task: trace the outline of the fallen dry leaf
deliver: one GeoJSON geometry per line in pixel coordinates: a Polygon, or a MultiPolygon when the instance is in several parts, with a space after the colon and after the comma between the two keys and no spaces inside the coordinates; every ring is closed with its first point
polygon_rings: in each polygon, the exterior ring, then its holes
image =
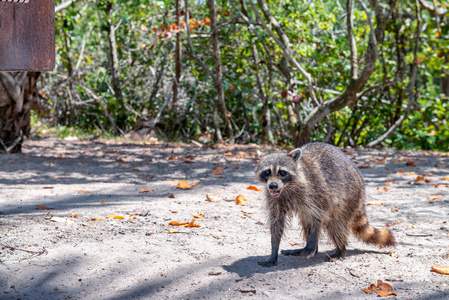
{"type": "Polygon", "coordinates": [[[168,197],[171,198],[175,198],[174,194],[169,194],[168,197]]]}
{"type": "Polygon", "coordinates": [[[41,210],[51,210],[54,208],[50,208],[46,206],[36,205],[36,209],[41,210]]]}
{"type": "Polygon", "coordinates": [[[210,201],[215,202],[222,201],[222,198],[219,196],[213,196],[209,194],[206,194],[206,198],[210,201]]]}
{"type": "Polygon", "coordinates": [[[89,220],[96,221],[100,221],[105,219],[95,218],[88,218],[89,220]]]}
{"type": "Polygon", "coordinates": [[[138,218],[135,216],[129,215],[129,220],[134,220],[138,218]]]}
{"type": "Polygon", "coordinates": [[[198,185],[199,184],[195,183],[190,184],[185,180],[180,180],[176,188],[179,189],[189,189],[194,187],[198,185]]]}
{"type": "Polygon", "coordinates": [[[449,266],[438,267],[436,266],[432,266],[431,269],[431,271],[438,273],[438,274],[449,275],[449,266]]]}
{"type": "Polygon", "coordinates": [[[101,204],[105,204],[105,201],[100,201],[101,204]]]}
{"type": "Polygon", "coordinates": [[[77,193],[83,193],[87,194],[88,193],[92,193],[90,191],[78,190],[77,193]]]}
{"type": "Polygon", "coordinates": [[[80,217],[72,212],[73,213],[69,214],[69,217],[76,218],[80,217]]]}
{"type": "Polygon", "coordinates": [[[397,294],[391,291],[394,289],[388,284],[383,282],[380,280],[377,281],[377,286],[373,284],[370,285],[369,289],[364,289],[364,292],[368,294],[371,294],[372,292],[373,291],[377,293],[379,297],[392,296],[397,296],[397,294]]]}
{"type": "Polygon", "coordinates": [[[194,215],[194,218],[200,219],[205,218],[204,214],[202,212],[198,212],[198,213],[194,215]]]}
{"type": "Polygon", "coordinates": [[[398,255],[395,253],[391,253],[390,256],[394,258],[398,258],[398,255]]]}
{"type": "Polygon", "coordinates": [[[246,201],[245,197],[243,195],[239,195],[237,196],[235,201],[237,205],[246,206],[245,200],[246,201]]]}
{"type": "Polygon", "coordinates": [[[251,186],[251,185],[246,188],[246,189],[255,191],[259,192],[263,190],[262,189],[255,187],[257,186],[251,186]]]}
{"type": "Polygon", "coordinates": [[[415,167],[416,165],[416,163],[412,160],[410,160],[406,162],[406,166],[410,166],[415,167]]]}
{"type": "Polygon", "coordinates": [[[44,186],[43,189],[52,189],[55,187],[51,186],[44,186]]]}
{"type": "Polygon", "coordinates": [[[108,215],[107,219],[124,219],[124,217],[122,216],[116,215],[106,214],[108,215]]]}
{"type": "Polygon", "coordinates": [[[360,169],[367,168],[371,168],[371,165],[370,164],[366,164],[364,165],[360,165],[356,167],[360,169]]]}
{"type": "Polygon", "coordinates": [[[367,205],[380,206],[383,204],[379,202],[370,202],[368,203],[367,204],[367,205]]]}
{"type": "Polygon", "coordinates": [[[170,210],[171,213],[178,213],[178,211],[176,211],[170,210]]]}
{"type": "Polygon", "coordinates": [[[218,175],[222,174],[224,169],[226,169],[226,167],[224,166],[218,166],[214,168],[213,169],[212,175],[218,175]]]}
{"type": "Polygon", "coordinates": [[[171,226],[180,226],[184,227],[186,225],[190,223],[188,222],[177,222],[173,221],[169,223],[171,226]]]}
{"type": "Polygon", "coordinates": [[[409,175],[415,175],[415,172],[409,172],[409,175]]]}
{"type": "Polygon", "coordinates": [[[179,233],[177,232],[179,231],[173,230],[169,230],[169,234],[179,233]]]}
{"type": "Polygon", "coordinates": [[[424,180],[424,176],[422,175],[418,175],[414,182],[416,184],[417,184],[423,181],[424,180]]]}
{"type": "Polygon", "coordinates": [[[449,177],[444,177],[443,180],[449,181],[449,177]]]}
{"type": "Polygon", "coordinates": [[[393,182],[389,181],[388,181],[384,183],[385,185],[392,186],[393,184],[393,182]]]}
{"type": "Polygon", "coordinates": [[[249,212],[245,211],[242,210],[241,212],[245,214],[253,214],[253,212],[249,212]]]}
{"type": "Polygon", "coordinates": [[[154,193],[155,192],[154,189],[150,189],[152,190],[148,189],[145,188],[141,190],[140,189],[139,193],[147,193],[151,192],[154,193]]]}
{"type": "Polygon", "coordinates": [[[443,196],[441,195],[432,195],[428,197],[428,200],[430,200],[443,199],[443,196]]]}
{"type": "Polygon", "coordinates": [[[183,227],[202,227],[198,224],[193,223],[195,222],[195,219],[192,219],[190,223],[183,227]]]}
{"type": "Polygon", "coordinates": [[[388,192],[388,188],[384,187],[381,188],[377,187],[376,190],[380,193],[384,193],[388,192]]]}

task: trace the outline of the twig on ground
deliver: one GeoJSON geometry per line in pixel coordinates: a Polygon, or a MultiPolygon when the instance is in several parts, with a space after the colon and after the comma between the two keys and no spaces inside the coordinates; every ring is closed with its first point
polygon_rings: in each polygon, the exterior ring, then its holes
{"type": "Polygon", "coordinates": [[[33,254],[29,257],[24,259],[31,259],[32,257],[41,255],[48,252],[44,247],[41,251],[34,251],[23,249],[18,248],[3,244],[4,243],[0,243],[0,246],[7,248],[14,251],[15,250],[27,252],[33,254]]]}

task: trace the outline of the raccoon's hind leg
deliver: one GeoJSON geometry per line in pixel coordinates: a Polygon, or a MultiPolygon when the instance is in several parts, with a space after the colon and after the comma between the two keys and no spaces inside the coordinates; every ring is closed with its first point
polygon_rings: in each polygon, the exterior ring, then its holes
{"type": "Polygon", "coordinates": [[[303,230],[304,232],[304,236],[307,242],[306,247],[301,249],[287,250],[282,250],[281,252],[283,255],[302,256],[306,258],[310,258],[314,256],[318,251],[318,245],[319,235],[321,227],[321,224],[319,220],[312,220],[314,221],[308,222],[302,221],[303,230]]]}
{"type": "Polygon", "coordinates": [[[327,261],[331,261],[334,259],[339,259],[343,260],[346,254],[346,249],[347,241],[349,233],[349,228],[343,224],[339,224],[331,223],[327,228],[328,234],[330,238],[336,247],[336,249],[335,253],[326,258],[327,261]]]}

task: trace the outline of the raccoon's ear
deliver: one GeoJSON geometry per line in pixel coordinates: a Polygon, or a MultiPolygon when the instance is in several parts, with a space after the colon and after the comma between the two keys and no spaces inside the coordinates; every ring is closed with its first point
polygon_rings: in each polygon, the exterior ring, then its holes
{"type": "Polygon", "coordinates": [[[295,161],[295,162],[299,160],[301,158],[302,154],[302,150],[299,148],[297,148],[293,150],[289,153],[288,152],[288,156],[291,156],[295,161]]]}

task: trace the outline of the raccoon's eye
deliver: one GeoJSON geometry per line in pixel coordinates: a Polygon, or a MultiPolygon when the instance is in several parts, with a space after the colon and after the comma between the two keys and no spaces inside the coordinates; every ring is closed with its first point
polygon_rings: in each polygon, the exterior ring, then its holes
{"type": "Polygon", "coordinates": [[[269,177],[271,174],[271,170],[266,170],[262,172],[262,175],[265,177],[269,177]]]}
{"type": "Polygon", "coordinates": [[[278,174],[282,177],[285,177],[288,173],[286,171],[282,170],[280,170],[278,174]]]}

